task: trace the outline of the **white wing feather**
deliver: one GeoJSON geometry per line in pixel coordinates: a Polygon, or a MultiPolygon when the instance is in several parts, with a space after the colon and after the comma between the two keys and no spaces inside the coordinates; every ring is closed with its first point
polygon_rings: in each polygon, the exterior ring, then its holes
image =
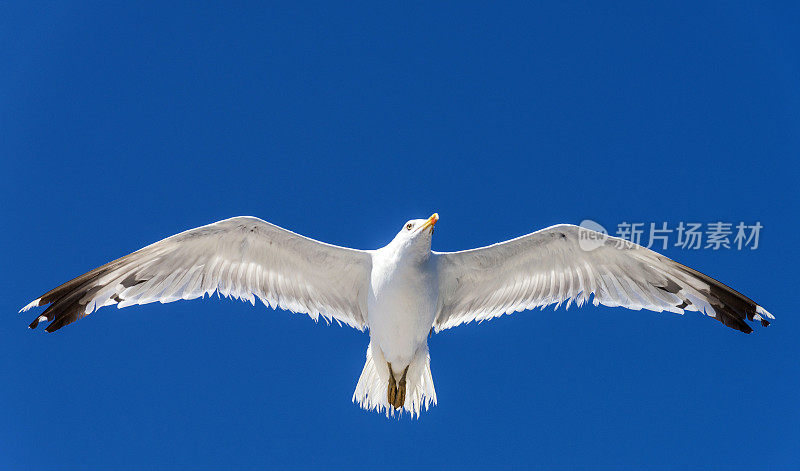
{"type": "Polygon", "coordinates": [[[503,315],[552,304],[583,305],[593,296],[594,305],[620,306],[635,310],[668,311],[682,314],[686,310],[697,311],[716,318],[728,326],[748,333],[753,330],[743,319],[759,321],[766,326],[774,317],[747,297],[711,278],[648,249],[620,239],[607,236],[574,225],[557,225],[508,241],[482,248],[452,253],[436,253],[439,282],[439,306],[433,329],[438,331],[473,321],[481,321],[503,315]],[[587,250],[581,249],[580,236],[592,235],[591,241],[601,240],[599,246],[586,245],[587,250]]]}
{"type": "Polygon", "coordinates": [[[51,303],[49,308],[31,324],[32,329],[41,321],[52,321],[46,330],[53,331],[87,315],[101,307],[116,304],[119,308],[158,301],[164,303],[185,299],[193,299],[217,292],[223,296],[249,301],[255,305],[255,297],[271,307],[309,314],[315,321],[320,315],[329,320],[333,319],[361,330],[365,328],[366,310],[366,296],[372,260],[368,252],[325,244],[281,228],[254,217],[236,217],[186,231],[162,240],[78,277],[51,291],[26,306],[23,310],[51,303]]]}

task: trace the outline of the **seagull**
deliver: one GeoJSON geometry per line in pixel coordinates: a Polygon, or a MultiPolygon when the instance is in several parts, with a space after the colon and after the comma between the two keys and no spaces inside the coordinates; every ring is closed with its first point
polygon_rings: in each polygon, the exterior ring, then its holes
{"type": "Polygon", "coordinates": [[[437,403],[427,341],[430,334],[459,325],[546,306],[594,304],[679,313],[695,311],[712,317],[729,327],[748,334],[753,330],[746,320],[766,326],[775,317],[746,296],[708,276],[639,245],[576,225],[560,224],[491,246],[456,252],[432,252],[432,236],[439,216],[435,213],[428,218],[408,220],[390,243],[378,250],[356,250],[313,240],[254,217],[235,217],[178,233],[72,279],[29,303],[20,312],[39,306],[50,305],[28,326],[34,330],[39,323],[49,321],[46,331],[51,333],[107,305],[128,306],[199,298],[214,294],[255,303],[256,297],[265,305],[344,324],[369,333],[366,362],[351,400],[363,408],[393,415],[407,412],[413,417],[437,403]]]}

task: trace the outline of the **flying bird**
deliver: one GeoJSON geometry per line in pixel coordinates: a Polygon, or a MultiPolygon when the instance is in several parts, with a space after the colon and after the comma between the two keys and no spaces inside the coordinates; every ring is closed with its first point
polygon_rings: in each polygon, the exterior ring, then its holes
{"type": "Polygon", "coordinates": [[[712,278],[639,245],[573,225],[555,225],[512,240],[477,249],[454,252],[433,252],[430,245],[439,214],[407,221],[390,243],[378,250],[357,250],[316,241],[254,217],[235,217],[176,234],[95,269],[53,289],[20,310],[49,305],[28,327],[49,321],[46,331],[51,333],[105,306],[126,307],[130,305],[193,299],[216,293],[255,304],[256,297],[270,307],[337,321],[369,333],[366,361],[352,399],[364,409],[394,414],[406,411],[413,417],[437,402],[430,368],[428,334],[464,324],[540,307],[591,303],[662,312],[698,311],[746,334],[754,330],[746,321],[758,321],[766,327],[774,317],[751,299],[712,278]]]}

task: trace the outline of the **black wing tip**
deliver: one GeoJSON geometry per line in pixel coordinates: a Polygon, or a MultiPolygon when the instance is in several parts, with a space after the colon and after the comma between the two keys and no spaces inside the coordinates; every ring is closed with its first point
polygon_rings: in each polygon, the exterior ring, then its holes
{"type": "Polygon", "coordinates": [[[57,300],[49,302],[45,300],[41,300],[38,305],[29,304],[29,307],[35,307],[50,304],[44,312],[36,317],[28,326],[29,329],[36,329],[41,322],[50,322],[44,331],[51,333],[86,316],[85,308],[87,304],[80,302],[81,291],[77,291],[63,296],[57,300]]]}
{"type": "MultiPolygon", "coordinates": [[[[681,271],[691,276],[698,278],[708,284],[708,290],[702,290],[708,296],[710,304],[714,309],[715,313],[714,317],[726,326],[744,333],[748,334],[753,332],[753,327],[745,321],[760,321],[761,326],[766,327],[770,325],[770,321],[775,317],[751,299],[721,282],[698,271],[673,261],[681,271]]],[[[680,286],[668,279],[667,285],[661,288],[674,294],[679,294],[680,286]]],[[[686,307],[679,304],[681,308],[686,307]]]]}
{"type": "Polygon", "coordinates": [[[770,320],[774,319],[774,317],[758,305],[750,301],[746,302],[742,299],[738,299],[738,303],[734,303],[727,299],[720,299],[720,303],[711,303],[716,312],[715,318],[728,327],[735,329],[747,334],[753,333],[756,320],[763,327],[767,327],[771,324],[770,320]],[[746,321],[752,322],[752,325],[746,321]]]}
{"type": "Polygon", "coordinates": [[[40,322],[45,322],[53,320],[45,329],[46,332],[53,332],[59,328],[71,322],[59,322],[58,323],[59,319],[52,319],[43,314],[36,317],[28,326],[29,329],[35,329],[39,326],[40,322]]]}
{"type": "MultiPolygon", "coordinates": [[[[71,314],[65,314],[53,319],[50,323],[44,330],[49,333],[54,332],[67,325],[77,320],[83,316],[71,314]]],[[[29,329],[35,329],[39,326],[40,322],[46,322],[51,320],[50,318],[40,315],[35,318],[28,326],[29,329]]]]}
{"type": "Polygon", "coordinates": [[[754,329],[750,325],[743,320],[737,317],[734,318],[730,317],[722,317],[724,318],[719,320],[726,326],[747,334],[753,333],[754,329]]]}
{"type": "Polygon", "coordinates": [[[712,294],[718,295],[719,303],[711,303],[716,312],[716,318],[725,325],[732,328],[748,334],[754,331],[753,326],[746,321],[754,322],[758,321],[762,327],[766,327],[770,325],[770,320],[775,318],[768,312],[748,298],[740,297],[732,300],[728,293],[723,293],[715,292],[712,288],[712,294]]]}
{"type": "Polygon", "coordinates": [[[70,322],[63,323],[59,323],[53,322],[45,328],[45,332],[50,333],[54,332],[70,322]]]}

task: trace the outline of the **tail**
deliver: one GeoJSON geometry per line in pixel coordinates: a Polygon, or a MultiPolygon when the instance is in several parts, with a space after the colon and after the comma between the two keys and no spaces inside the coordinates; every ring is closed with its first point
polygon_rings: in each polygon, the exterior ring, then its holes
{"type": "MultiPolygon", "coordinates": [[[[389,378],[388,365],[380,349],[370,342],[366,355],[366,362],[356,387],[352,400],[360,405],[363,409],[386,413],[387,417],[395,415],[395,409],[389,405],[387,398],[387,389],[389,378]]],[[[418,350],[409,366],[407,377],[406,395],[403,408],[398,410],[401,415],[403,410],[411,414],[412,418],[419,415],[423,407],[426,410],[437,403],[436,395],[430,369],[430,356],[426,345],[418,350]]]]}

